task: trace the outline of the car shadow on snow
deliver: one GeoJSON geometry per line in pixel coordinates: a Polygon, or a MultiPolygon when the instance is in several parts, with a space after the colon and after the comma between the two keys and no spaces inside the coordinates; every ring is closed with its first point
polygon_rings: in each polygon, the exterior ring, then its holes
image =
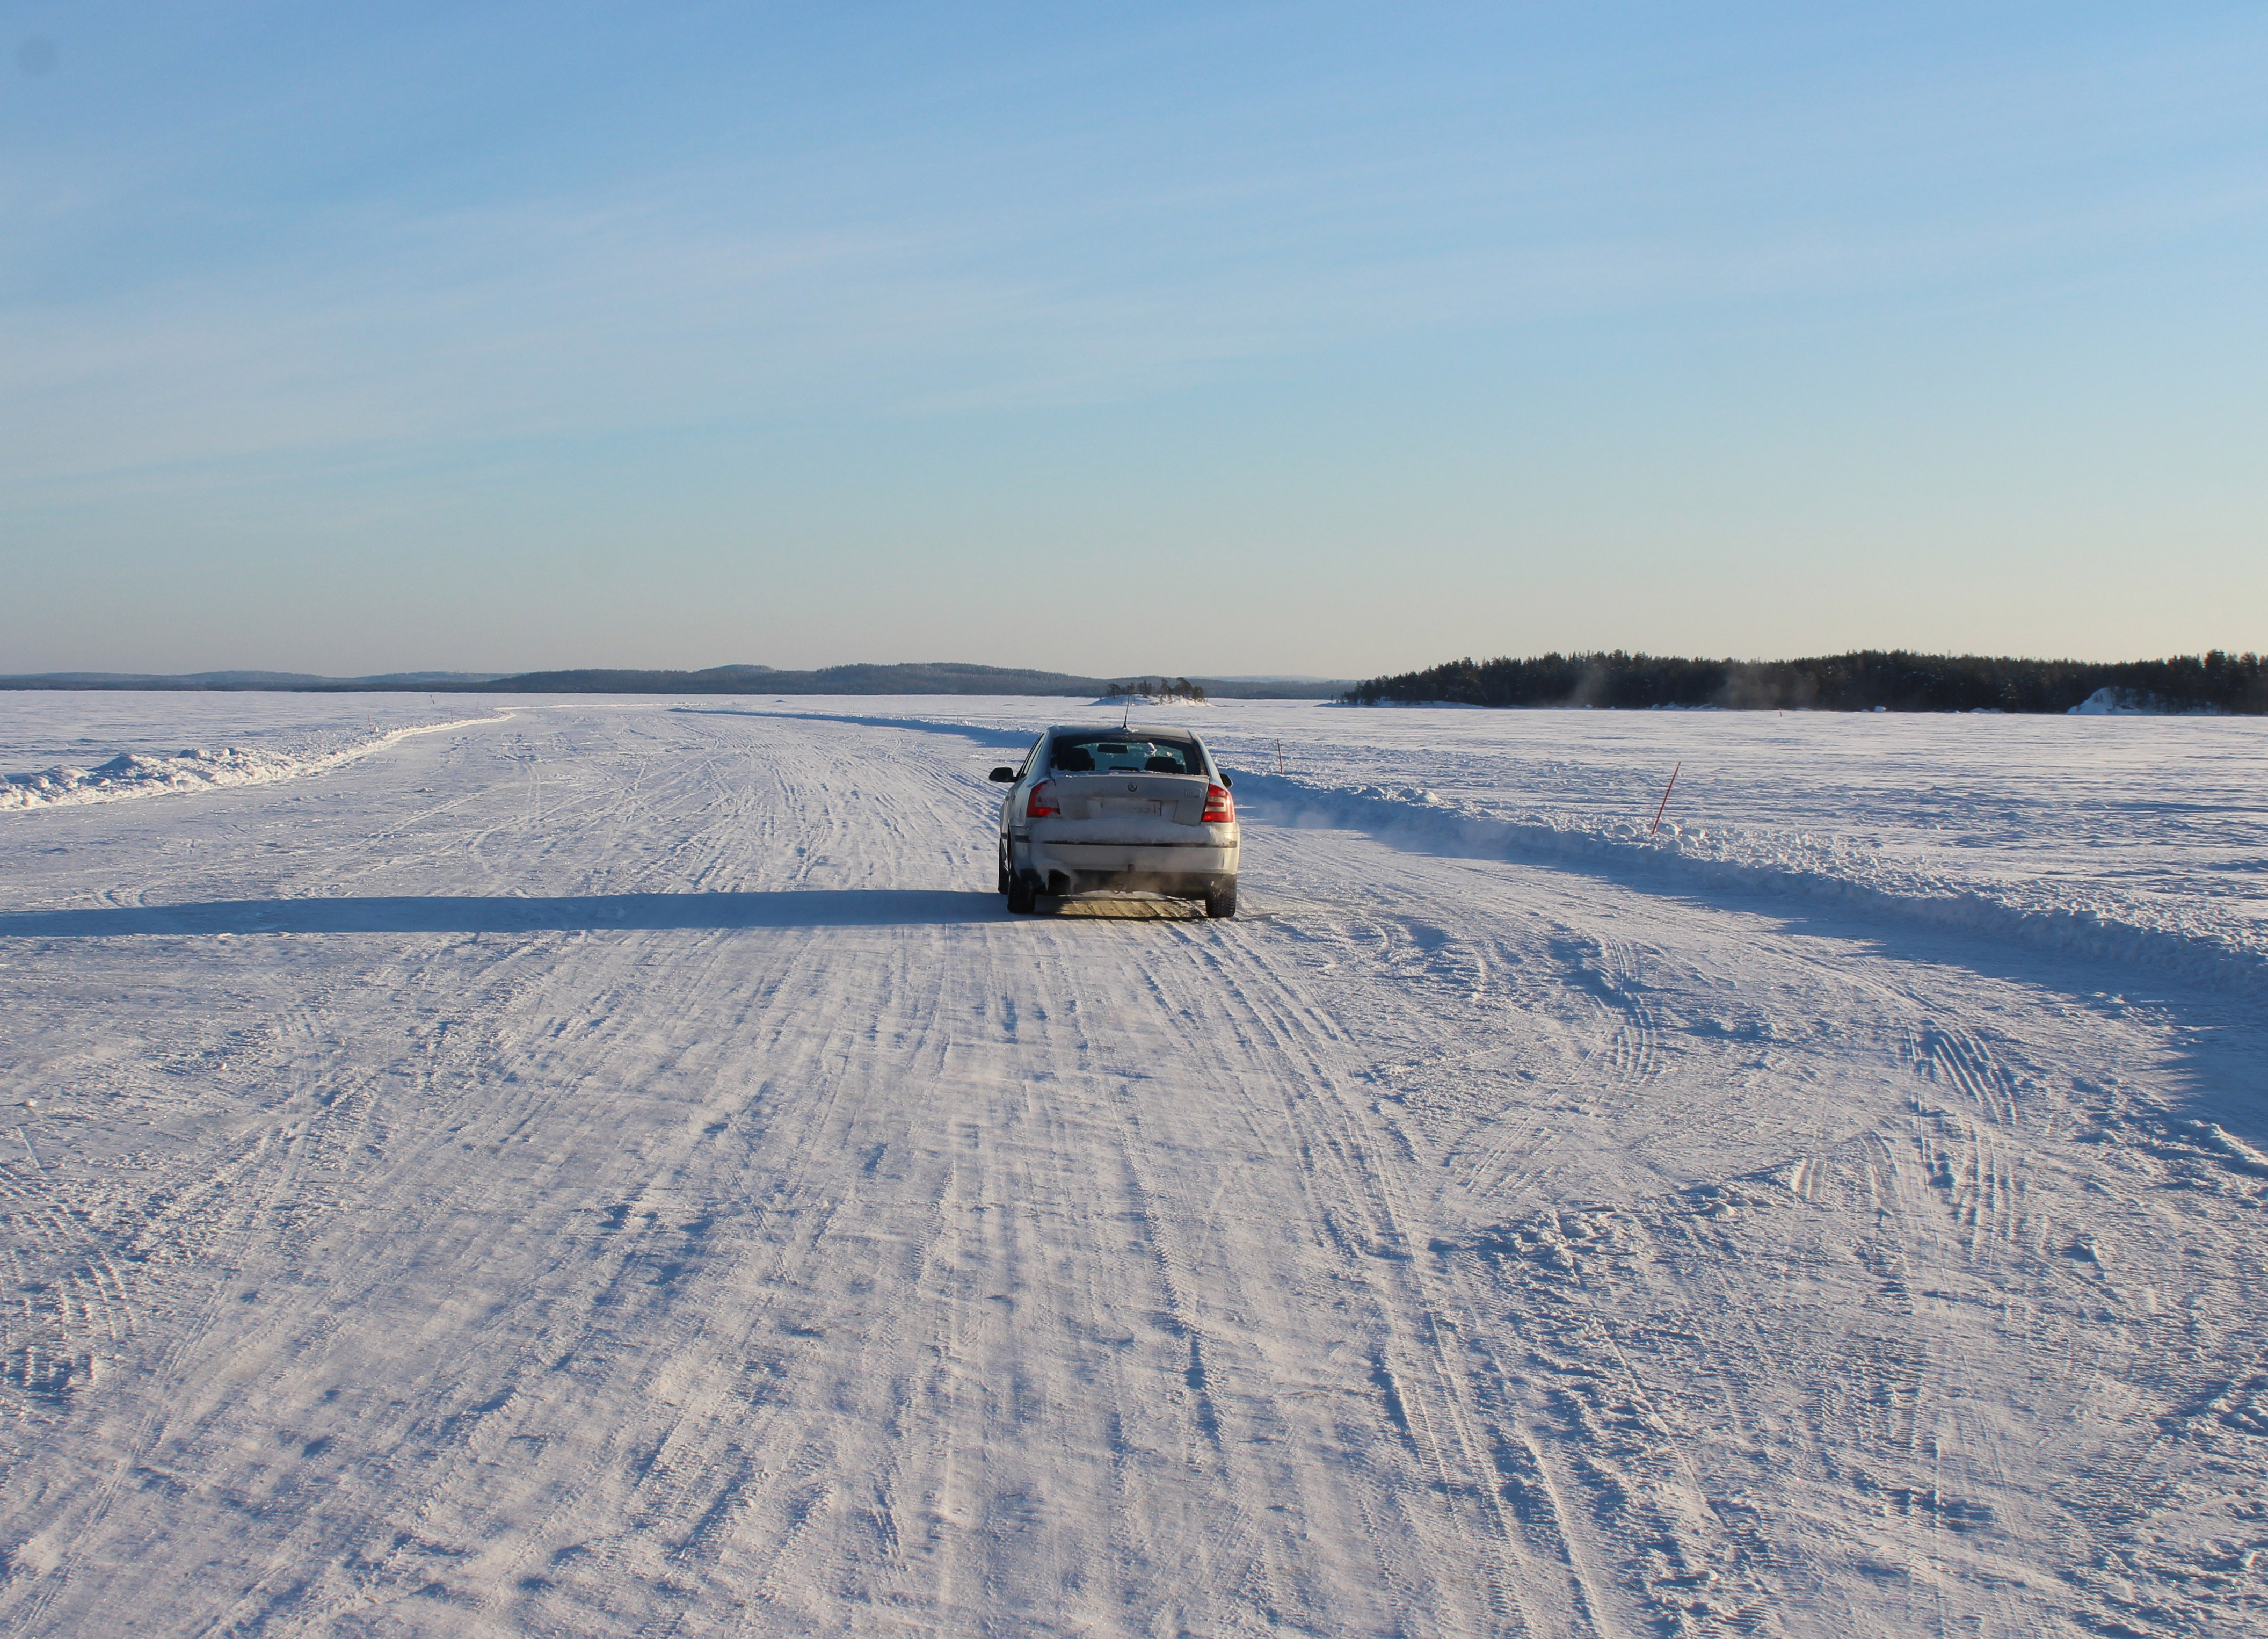
{"type": "Polygon", "coordinates": [[[49,938],[281,934],[387,934],[636,930],[639,931],[952,925],[1010,920],[1001,897],[991,892],[882,889],[750,892],[623,894],[524,897],[470,896],[315,897],[0,912],[0,937],[49,938]]]}

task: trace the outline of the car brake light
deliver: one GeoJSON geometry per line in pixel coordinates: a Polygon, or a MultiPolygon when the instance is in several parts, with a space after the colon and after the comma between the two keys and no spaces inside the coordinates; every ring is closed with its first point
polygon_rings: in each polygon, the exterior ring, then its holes
{"type": "Polygon", "coordinates": [[[1233,801],[1230,792],[1221,786],[1215,784],[1208,786],[1201,823],[1233,823],[1235,819],[1233,801]]]}
{"type": "Polygon", "coordinates": [[[1060,808],[1051,799],[1051,781],[1042,781],[1032,788],[1027,796],[1026,816],[1029,819],[1060,816],[1060,808]]]}

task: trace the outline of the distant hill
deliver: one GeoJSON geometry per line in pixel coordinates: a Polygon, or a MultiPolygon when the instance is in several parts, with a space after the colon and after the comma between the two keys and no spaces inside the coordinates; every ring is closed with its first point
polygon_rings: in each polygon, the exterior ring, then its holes
{"type": "MultiPolygon", "coordinates": [[[[804,671],[783,670],[755,666],[726,666],[698,671],[650,671],[591,668],[520,674],[485,684],[487,691],[813,695],[990,695],[1095,698],[1112,685],[1144,681],[1130,677],[1109,678],[954,662],[854,664],[804,671]]],[[[1213,698],[1330,698],[1346,688],[1345,680],[1196,679],[1213,698]]]]}
{"type": "Polygon", "coordinates": [[[422,690],[439,691],[488,686],[501,673],[411,672],[350,678],[256,670],[225,670],[191,674],[165,675],[92,672],[70,672],[0,676],[0,690],[38,690],[367,691],[422,690]]]}
{"type": "Polygon", "coordinates": [[[733,665],[694,671],[581,668],[526,673],[504,677],[486,685],[488,691],[699,694],[764,693],[784,695],[979,694],[1059,695],[1098,692],[1101,680],[1038,670],[939,662],[899,665],[855,664],[806,671],[781,670],[762,666],[733,665]]]}
{"type": "Polygon", "coordinates": [[[1373,678],[1346,690],[1342,698],[1358,705],[1441,703],[1494,706],[1696,707],[1860,711],[2064,712],[2105,688],[2161,710],[2268,713],[2268,659],[2218,651],[2161,660],[2109,663],[1871,651],[1783,661],[1744,661],[1655,656],[1616,651],[1476,661],[1469,658],[1418,671],[1373,678]]]}
{"type": "MultiPolygon", "coordinates": [[[[576,668],[511,675],[487,673],[406,673],[350,678],[261,671],[222,671],[185,675],[66,673],[0,676],[0,690],[273,690],[306,692],[389,691],[661,694],[886,695],[1009,695],[1093,698],[1138,678],[1108,678],[952,662],[856,664],[797,672],[745,663],[691,671],[576,668]]],[[[1213,698],[1332,698],[1349,685],[1345,679],[1197,679],[1213,698]]]]}

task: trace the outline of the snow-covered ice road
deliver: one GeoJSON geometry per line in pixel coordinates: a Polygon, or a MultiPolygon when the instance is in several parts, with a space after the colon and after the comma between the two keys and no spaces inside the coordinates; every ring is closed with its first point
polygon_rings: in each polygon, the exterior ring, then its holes
{"type": "Polygon", "coordinates": [[[990,889],[998,733],[650,704],[535,708],[409,738],[302,780],[0,816],[0,1196],[7,1259],[0,1297],[0,1631],[11,1635],[1078,1635],[2227,1634],[2268,1631],[2268,1028],[2257,985],[2183,978],[1769,894],[1397,847],[1356,831],[1248,826],[1243,919],[1214,924],[1150,903],[1011,919],[990,889]]]}

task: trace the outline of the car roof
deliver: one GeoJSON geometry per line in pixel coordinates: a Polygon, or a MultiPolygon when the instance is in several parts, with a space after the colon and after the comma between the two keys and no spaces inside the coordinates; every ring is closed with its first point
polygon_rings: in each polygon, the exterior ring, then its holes
{"type": "Polygon", "coordinates": [[[1049,735],[1081,735],[1122,734],[1129,737],[1138,736],[1152,739],[1167,739],[1196,741],[1199,738],[1193,731],[1179,729],[1159,729],[1145,726],[1115,727],[1106,724],[1055,725],[1046,731],[1049,735]]]}

